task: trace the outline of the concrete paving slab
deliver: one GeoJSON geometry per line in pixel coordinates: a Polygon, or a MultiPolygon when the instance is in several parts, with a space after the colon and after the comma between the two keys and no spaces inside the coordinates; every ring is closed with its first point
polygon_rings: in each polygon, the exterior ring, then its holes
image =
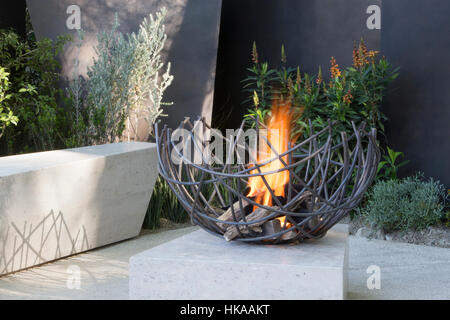
{"type": "MultiPolygon", "coordinates": [[[[128,261],[131,256],[191,232],[199,228],[193,227],[172,230],[161,230],[154,232],[146,232],[137,238],[94,250],[90,252],[77,255],[38,267],[6,276],[0,278],[0,300],[9,299],[128,299],[128,261]],[[69,289],[67,285],[71,280],[77,265],[80,269],[80,289],[69,289]]],[[[378,240],[369,240],[349,236],[349,276],[348,299],[450,299],[450,249],[416,245],[378,240]],[[366,273],[367,268],[373,265],[380,267],[380,289],[367,289],[367,279],[374,274],[366,273]]]]}
{"type": "Polygon", "coordinates": [[[450,299],[450,249],[428,246],[410,244],[380,240],[371,240],[350,236],[349,275],[349,284],[348,299],[450,299]],[[367,269],[371,266],[378,266],[380,273],[380,289],[368,289],[367,284],[368,278],[374,275],[373,271],[367,274],[367,269]]]}
{"type": "Polygon", "coordinates": [[[197,229],[195,226],[171,230],[164,229],[152,232],[144,231],[139,237],[116,244],[100,248],[89,252],[76,255],[37,267],[0,277],[0,300],[11,299],[128,299],[128,260],[133,255],[171,240],[197,229]],[[78,287],[77,280],[78,274],[80,279],[78,287]]]}

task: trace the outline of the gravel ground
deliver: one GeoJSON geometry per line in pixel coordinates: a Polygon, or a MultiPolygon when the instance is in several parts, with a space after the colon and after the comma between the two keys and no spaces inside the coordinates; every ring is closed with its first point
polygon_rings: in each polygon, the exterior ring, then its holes
{"type": "Polygon", "coordinates": [[[382,231],[373,229],[362,220],[359,216],[351,220],[347,216],[341,223],[349,223],[349,230],[351,235],[355,235],[356,237],[372,239],[392,241],[414,244],[450,248],[450,229],[442,226],[434,226],[420,231],[414,230],[392,232],[387,234],[382,231]]]}

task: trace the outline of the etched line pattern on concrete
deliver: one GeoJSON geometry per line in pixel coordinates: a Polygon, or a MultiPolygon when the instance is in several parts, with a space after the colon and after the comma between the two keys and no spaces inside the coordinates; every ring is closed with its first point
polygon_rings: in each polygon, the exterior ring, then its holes
{"type": "Polygon", "coordinates": [[[27,229],[28,221],[23,221],[23,228],[20,228],[16,223],[12,222],[7,228],[6,235],[1,244],[2,250],[2,256],[0,260],[0,274],[4,274],[8,273],[48,261],[51,261],[65,256],[84,251],[89,249],[89,243],[86,231],[83,225],[73,237],[61,211],[57,215],[53,210],[48,214],[34,227],[30,223],[27,229]],[[61,250],[60,242],[63,237],[68,239],[71,247],[70,250],[61,250]],[[40,236],[40,240],[38,246],[32,244],[31,238],[40,236]],[[11,241],[14,243],[10,252],[6,250],[11,241]],[[48,253],[45,257],[43,251],[49,252],[54,252],[51,257],[48,253]],[[53,237],[57,241],[52,241],[53,237]]]}

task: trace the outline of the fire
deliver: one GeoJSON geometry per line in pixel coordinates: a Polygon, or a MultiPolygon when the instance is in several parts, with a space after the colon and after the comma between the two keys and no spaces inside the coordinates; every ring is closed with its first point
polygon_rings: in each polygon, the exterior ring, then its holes
{"type": "MultiPolygon", "coordinates": [[[[260,135],[266,135],[267,139],[272,147],[267,144],[264,138],[260,138],[258,149],[257,163],[261,163],[274,158],[288,150],[288,145],[290,141],[292,113],[291,108],[289,103],[282,103],[277,99],[275,99],[271,110],[271,117],[266,121],[267,131],[260,130],[260,135]]],[[[273,206],[273,199],[262,178],[256,176],[249,178],[248,185],[250,189],[248,197],[255,197],[254,201],[262,205],[273,206]]],[[[276,173],[265,175],[265,179],[276,197],[285,197],[285,186],[289,181],[289,171],[285,170],[276,173]]],[[[262,173],[267,172],[281,170],[286,166],[279,160],[274,160],[259,168],[262,173]]],[[[283,226],[286,222],[286,216],[277,218],[283,226]]],[[[286,154],[282,159],[288,165],[288,157],[286,154]]],[[[259,171],[255,169],[250,173],[258,173],[259,171]]],[[[286,227],[292,226],[288,221],[286,227]]]]}

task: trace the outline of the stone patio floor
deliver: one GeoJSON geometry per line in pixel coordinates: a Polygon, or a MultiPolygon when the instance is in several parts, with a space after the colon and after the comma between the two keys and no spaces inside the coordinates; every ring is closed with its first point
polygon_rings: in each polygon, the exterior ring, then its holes
{"type": "MultiPolygon", "coordinates": [[[[128,260],[133,255],[193,231],[197,227],[185,227],[177,229],[161,229],[153,232],[145,231],[136,238],[57,261],[6,276],[0,277],[0,300],[11,299],[128,299],[128,260]],[[80,270],[80,288],[68,289],[68,282],[72,284],[69,271],[80,270]]],[[[348,299],[450,299],[450,249],[416,245],[378,240],[370,240],[349,236],[349,282],[348,299]],[[381,277],[381,289],[367,289],[367,279],[371,274],[366,273],[367,268],[372,265],[380,267],[381,277]]]]}

